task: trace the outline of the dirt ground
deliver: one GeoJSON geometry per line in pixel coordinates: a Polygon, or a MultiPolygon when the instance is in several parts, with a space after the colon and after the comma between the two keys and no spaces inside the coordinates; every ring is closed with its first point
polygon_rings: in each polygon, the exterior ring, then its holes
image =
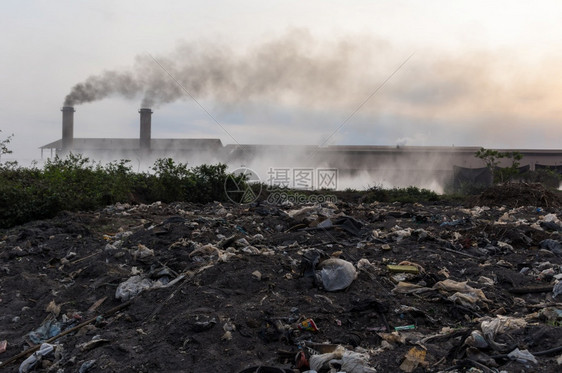
{"type": "Polygon", "coordinates": [[[80,372],[305,372],[312,363],[320,365],[317,372],[328,372],[330,359],[335,372],[443,371],[458,372],[559,372],[562,358],[562,293],[558,281],[562,279],[561,206],[548,202],[557,197],[539,195],[536,204],[501,207],[502,191],[481,197],[484,203],[467,207],[438,204],[362,204],[347,202],[304,206],[240,205],[215,203],[204,205],[184,204],[114,205],[92,213],[65,213],[51,220],[37,221],[0,232],[0,342],[7,341],[6,351],[0,353],[1,371],[80,372]],[[349,270],[343,263],[352,264],[347,288],[330,291],[326,278],[344,279],[342,272],[326,265],[328,259],[349,270]],[[46,340],[54,349],[33,364],[19,368],[34,348],[46,340]],[[136,295],[132,284],[127,293],[121,284],[133,277],[146,289],[136,295]],[[508,357],[516,348],[530,352],[533,357],[508,357]],[[124,299],[116,299],[116,293],[125,294],[124,299]]]}

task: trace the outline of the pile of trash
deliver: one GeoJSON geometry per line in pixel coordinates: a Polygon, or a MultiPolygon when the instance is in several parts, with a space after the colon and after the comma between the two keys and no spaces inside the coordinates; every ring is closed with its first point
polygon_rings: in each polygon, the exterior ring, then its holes
{"type": "Polygon", "coordinates": [[[0,233],[0,368],[7,372],[102,372],[211,371],[248,373],[265,372],[469,372],[561,371],[562,363],[562,210],[552,204],[465,207],[430,204],[355,203],[344,202],[303,205],[258,203],[247,205],[211,203],[202,206],[188,203],[137,205],[117,204],[92,213],[66,213],[54,219],[29,223],[0,233]]]}
{"type": "Polygon", "coordinates": [[[519,182],[515,183],[498,184],[488,188],[478,197],[474,203],[478,205],[499,206],[517,207],[520,206],[541,206],[547,208],[562,208],[562,194],[550,189],[539,183],[530,183],[519,182]]]}

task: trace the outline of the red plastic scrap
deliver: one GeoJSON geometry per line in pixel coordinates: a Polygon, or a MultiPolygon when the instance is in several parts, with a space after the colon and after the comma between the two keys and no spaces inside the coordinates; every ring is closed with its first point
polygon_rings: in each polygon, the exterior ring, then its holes
{"type": "Polygon", "coordinates": [[[307,358],[304,352],[305,351],[299,351],[296,356],[295,359],[295,367],[301,370],[310,368],[308,359],[307,358]]]}
{"type": "Polygon", "coordinates": [[[312,331],[317,331],[319,330],[314,321],[312,320],[314,319],[309,318],[298,324],[298,328],[301,330],[312,331]]]}
{"type": "Polygon", "coordinates": [[[7,347],[7,340],[2,340],[4,341],[0,341],[0,353],[2,353],[6,351],[7,347]]]}

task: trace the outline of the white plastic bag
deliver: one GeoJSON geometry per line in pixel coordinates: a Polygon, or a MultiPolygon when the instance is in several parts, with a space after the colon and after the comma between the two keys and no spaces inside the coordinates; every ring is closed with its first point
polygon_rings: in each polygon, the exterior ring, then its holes
{"type": "Polygon", "coordinates": [[[41,361],[42,357],[47,355],[54,350],[54,345],[46,343],[42,343],[40,348],[25,360],[22,363],[19,368],[19,373],[26,373],[32,370],[37,363],[41,361]]]}
{"type": "Polygon", "coordinates": [[[328,291],[335,291],[344,289],[351,285],[351,284],[357,277],[357,273],[355,268],[352,263],[338,258],[330,258],[321,263],[319,267],[321,268],[319,275],[324,288],[328,291]]]}
{"type": "Polygon", "coordinates": [[[120,283],[116,290],[115,297],[123,301],[127,301],[139,294],[143,291],[152,287],[153,283],[150,279],[144,278],[138,275],[131,277],[124,282],[120,283]]]}

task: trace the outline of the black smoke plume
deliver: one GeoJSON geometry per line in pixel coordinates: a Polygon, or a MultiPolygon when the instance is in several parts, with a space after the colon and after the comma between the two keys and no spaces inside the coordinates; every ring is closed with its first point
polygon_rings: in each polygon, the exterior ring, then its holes
{"type": "MultiPolygon", "coordinates": [[[[347,100],[348,95],[364,97],[373,86],[364,83],[371,80],[379,68],[372,65],[374,55],[383,53],[389,48],[387,44],[376,39],[356,38],[352,41],[343,39],[325,43],[317,41],[305,31],[295,30],[282,37],[243,51],[234,50],[226,45],[212,44],[184,43],[168,56],[152,56],[148,54],[138,56],[130,71],[107,71],[99,75],[92,76],[74,86],[66,97],[64,106],[72,106],[103,99],[112,96],[121,96],[129,99],[140,98],[142,107],[150,107],[189,97],[185,90],[195,97],[213,99],[226,104],[246,100],[264,100],[288,104],[315,105],[320,102],[330,104],[347,100]]],[[[385,60],[380,56],[379,62],[385,60]]]]}

